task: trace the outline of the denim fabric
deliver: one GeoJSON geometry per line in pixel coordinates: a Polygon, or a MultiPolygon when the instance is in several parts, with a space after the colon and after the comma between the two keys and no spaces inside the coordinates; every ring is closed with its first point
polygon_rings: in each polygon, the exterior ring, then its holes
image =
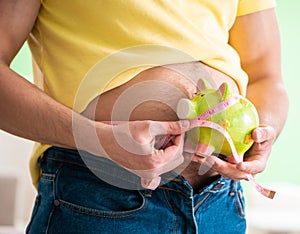
{"type": "MultiPolygon", "coordinates": [[[[157,233],[161,234],[175,233],[190,234],[194,233],[221,234],[245,233],[246,225],[244,210],[244,200],[240,183],[231,180],[218,177],[210,184],[201,189],[198,193],[194,192],[187,180],[180,176],[174,177],[173,173],[162,174],[162,183],[156,190],[134,189],[130,190],[111,185],[98,177],[87,168],[79,155],[77,151],[53,147],[46,151],[40,163],[42,168],[42,174],[40,178],[37,195],[30,223],[27,228],[27,233],[98,233],[105,234],[132,233],[137,234],[141,233],[148,234],[157,233]]],[[[138,177],[126,171],[118,175],[125,180],[132,179],[132,185],[140,181],[138,177]]],[[[112,172],[119,166],[106,159],[101,158],[102,163],[110,166],[112,172]]],[[[119,177],[111,172],[112,176],[119,177]]],[[[106,172],[104,177],[110,174],[106,172]]]]}

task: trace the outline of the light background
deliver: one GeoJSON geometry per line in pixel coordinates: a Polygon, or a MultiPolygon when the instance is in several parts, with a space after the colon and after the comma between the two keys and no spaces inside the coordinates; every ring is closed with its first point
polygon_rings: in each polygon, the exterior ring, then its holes
{"type": "MultiPolygon", "coordinates": [[[[300,99],[300,75],[298,74],[300,67],[299,61],[300,51],[300,29],[299,25],[300,19],[300,1],[296,0],[277,0],[277,13],[281,32],[282,48],[282,56],[283,74],[287,90],[288,90],[290,101],[290,109],[287,122],[284,129],[274,146],[268,166],[264,172],[256,177],[258,181],[264,184],[279,182],[290,183],[300,185],[300,157],[298,147],[300,144],[300,121],[299,117],[300,99]]],[[[12,167],[10,171],[14,171],[13,167],[22,170],[28,170],[28,154],[32,146],[30,142],[19,139],[15,139],[0,131],[0,147],[8,150],[2,155],[0,155],[0,170],[4,168],[9,171],[8,167],[12,167]],[[18,157],[22,157],[22,150],[25,154],[25,159],[17,158],[14,152],[17,148],[18,157]],[[11,145],[7,142],[7,138],[12,139],[11,142],[20,145],[11,145]],[[5,157],[9,157],[16,161],[11,161],[5,157]],[[24,144],[27,145],[23,151],[22,148],[24,144]]],[[[10,67],[32,82],[32,74],[30,53],[26,43],[13,62],[10,67]]],[[[31,201],[23,208],[18,210],[17,219],[24,216],[28,219],[27,210],[31,205],[31,201]]],[[[29,180],[29,176],[28,172],[22,172],[26,179],[23,178],[23,183],[30,187],[30,182],[24,180],[29,180]]],[[[35,193],[31,186],[28,197],[30,201],[30,196],[35,193]]],[[[248,184],[245,185],[247,190],[248,184]]]]}

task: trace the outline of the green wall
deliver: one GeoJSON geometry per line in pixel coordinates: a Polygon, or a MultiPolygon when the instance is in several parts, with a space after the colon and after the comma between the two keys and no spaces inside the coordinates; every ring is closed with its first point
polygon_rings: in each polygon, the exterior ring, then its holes
{"type": "Polygon", "coordinates": [[[277,0],[277,13],[281,32],[282,50],[282,55],[283,75],[288,92],[290,101],[290,108],[287,123],[282,133],[279,137],[274,146],[268,166],[265,172],[257,177],[260,180],[275,182],[288,182],[300,185],[300,174],[299,176],[300,159],[298,150],[296,145],[300,144],[299,138],[300,130],[299,112],[300,108],[300,76],[297,74],[300,67],[299,65],[300,45],[299,41],[300,29],[299,25],[300,19],[299,9],[300,7],[300,1],[296,0],[277,0]]]}
{"type": "MultiPolygon", "coordinates": [[[[283,72],[284,78],[290,99],[290,108],[289,115],[286,126],[282,133],[276,142],[274,146],[268,166],[264,173],[257,176],[257,180],[261,182],[286,182],[295,183],[300,185],[300,175],[298,175],[300,164],[300,156],[297,147],[298,143],[300,147],[300,122],[298,114],[300,107],[300,88],[300,77],[297,73],[300,68],[299,62],[300,50],[300,44],[299,40],[300,30],[299,24],[300,20],[300,15],[299,11],[300,7],[300,0],[277,0],[277,13],[281,32],[282,42],[282,56],[283,72]]],[[[29,49],[26,44],[21,50],[18,55],[12,63],[12,68],[17,71],[28,79],[32,81],[32,73],[29,49]]]]}
{"type": "Polygon", "coordinates": [[[32,73],[32,69],[31,60],[30,51],[27,45],[27,43],[25,43],[13,61],[11,65],[11,68],[20,74],[27,79],[32,82],[33,80],[32,73]]]}

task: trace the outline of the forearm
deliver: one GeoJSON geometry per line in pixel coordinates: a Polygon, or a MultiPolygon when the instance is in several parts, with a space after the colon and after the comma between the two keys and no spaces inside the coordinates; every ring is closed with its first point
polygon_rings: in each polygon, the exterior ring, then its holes
{"type": "Polygon", "coordinates": [[[256,79],[256,81],[249,84],[247,91],[247,97],[256,107],[259,114],[260,125],[269,125],[273,127],[276,132],[277,136],[278,136],[283,128],[285,122],[287,118],[288,111],[289,105],[288,96],[283,84],[280,79],[256,79]],[[274,80],[278,80],[281,82],[274,82],[274,80]]]}
{"type": "Polygon", "coordinates": [[[73,134],[72,125],[72,118],[75,118],[78,124],[83,129],[89,129],[92,124],[89,120],[74,112],[70,109],[52,99],[32,84],[24,79],[14,72],[5,64],[0,64],[0,128],[12,134],[25,138],[43,143],[65,147],[72,148],[76,147],[73,134]]]}

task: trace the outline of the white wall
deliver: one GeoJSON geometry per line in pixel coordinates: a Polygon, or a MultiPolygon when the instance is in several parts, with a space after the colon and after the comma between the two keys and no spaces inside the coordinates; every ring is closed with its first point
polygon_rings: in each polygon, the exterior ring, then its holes
{"type": "MultiPolygon", "coordinates": [[[[35,190],[31,183],[28,166],[29,164],[29,160],[33,146],[33,142],[11,135],[3,131],[0,131],[0,175],[14,175],[18,178],[17,190],[16,203],[15,218],[16,224],[26,224],[30,217],[36,191],[35,190]]],[[[0,188],[0,192],[5,192],[5,188],[0,188]]]]}

